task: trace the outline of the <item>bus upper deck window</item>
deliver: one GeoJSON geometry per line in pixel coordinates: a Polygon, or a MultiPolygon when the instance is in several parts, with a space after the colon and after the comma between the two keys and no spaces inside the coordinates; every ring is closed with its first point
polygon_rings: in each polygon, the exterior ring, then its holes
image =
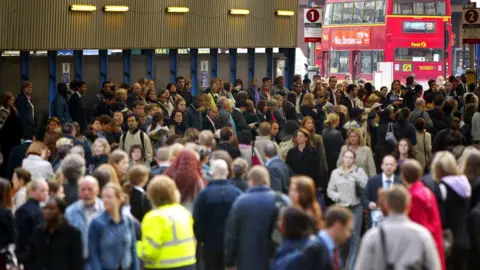
{"type": "Polygon", "coordinates": [[[343,8],[343,13],[342,24],[350,24],[352,23],[353,11],[353,2],[345,2],[343,8]]]}
{"type": "Polygon", "coordinates": [[[343,4],[344,3],[335,3],[333,9],[332,22],[330,23],[335,24],[341,24],[342,20],[343,4]]]}
{"type": "Polygon", "coordinates": [[[354,8],[353,17],[353,21],[351,21],[355,24],[360,24],[362,21],[363,8],[364,2],[360,1],[358,2],[354,2],[354,8]]]}
{"type": "Polygon", "coordinates": [[[331,17],[332,19],[333,4],[327,4],[325,9],[324,18],[324,25],[330,25],[331,17]]]}
{"type": "Polygon", "coordinates": [[[376,1],[375,15],[374,22],[379,23],[384,22],[385,20],[385,2],[383,1],[376,1]]]}
{"type": "Polygon", "coordinates": [[[375,2],[373,1],[369,1],[365,2],[365,5],[363,17],[363,23],[373,23],[374,16],[375,10],[375,2]]]}

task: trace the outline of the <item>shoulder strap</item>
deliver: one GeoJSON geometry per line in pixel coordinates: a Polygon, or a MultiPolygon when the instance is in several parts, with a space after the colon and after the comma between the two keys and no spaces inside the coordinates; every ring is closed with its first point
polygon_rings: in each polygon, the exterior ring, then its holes
{"type": "Polygon", "coordinates": [[[139,130],[140,134],[140,138],[143,151],[146,151],[144,143],[144,132],[141,130],[139,130]]]}
{"type": "Polygon", "coordinates": [[[388,259],[388,253],[386,245],[386,239],[384,231],[381,225],[377,228],[379,228],[380,235],[381,245],[383,256],[385,260],[386,269],[388,269],[388,264],[389,266],[388,259]]]}
{"type": "Polygon", "coordinates": [[[120,141],[124,148],[125,148],[125,139],[126,135],[128,132],[128,131],[124,133],[123,133],[120,139],[120,141]]]}

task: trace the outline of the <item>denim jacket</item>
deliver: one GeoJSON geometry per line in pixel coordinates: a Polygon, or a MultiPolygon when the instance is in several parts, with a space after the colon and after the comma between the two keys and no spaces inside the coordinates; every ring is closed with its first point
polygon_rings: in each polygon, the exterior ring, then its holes
{"type": "MultiPolygon", "coordinates": [[[[66,210],[65,216],[71,225],[77,228],[81,233],[82,237],[82,241],[84,253],[84,258],[88,258],[88,232],[89,226],[86,215],[83,201],[79,200],[78,201],[69,206],[66,210]]],[[[101,214],[104,210],[104,206],[102,201],[97,198],[95,202],[96,214],[94,218],[101,214]]],[[[89,269],[86,264],[85,269],[89,269]]]]}
{"type": "Polygon", "coordinates": [[[139,261],[136,252],[136,237],[134,223],[131,218],[122,211],[122,221],[117,225],[108,213],[105,211],[93,220],[89,228],[88,237],[89,256],[88,263],[92,270],[113,269],[119,269],[140,270],[139,261]]]}

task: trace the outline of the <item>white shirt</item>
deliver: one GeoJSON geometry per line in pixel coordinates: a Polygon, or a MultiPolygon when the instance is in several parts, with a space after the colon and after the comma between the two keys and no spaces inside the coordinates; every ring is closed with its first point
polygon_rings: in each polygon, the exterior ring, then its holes
{"type": "Polygon", "coordinates": [[[382,173],[382,184],[384,189],[386,189],[392,186],[394,182],[394,177],[393,173],[389,178],[385,173],[382,173]],[[390,181],[390,183],[387,183],[387,181],[390,181]]]}

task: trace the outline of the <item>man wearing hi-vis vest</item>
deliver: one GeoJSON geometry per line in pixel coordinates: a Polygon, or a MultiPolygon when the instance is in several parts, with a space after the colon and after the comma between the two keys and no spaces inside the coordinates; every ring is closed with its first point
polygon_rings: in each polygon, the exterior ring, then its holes
{"type": "Polygon", "coordinates": [[[148,186],[147,194],[155,208],[146,214],[142,222],[142,240],[137,242],[137,252],[138,256],[144,263],[145,269],[164,269],[187,270],[194,270],[196,261],[195,256],[196,249],[193,228],[193,218],[188,210],[179,204],[180,198],[180,194],[173,180],[167,176],[155,176],[148,186]]]}

